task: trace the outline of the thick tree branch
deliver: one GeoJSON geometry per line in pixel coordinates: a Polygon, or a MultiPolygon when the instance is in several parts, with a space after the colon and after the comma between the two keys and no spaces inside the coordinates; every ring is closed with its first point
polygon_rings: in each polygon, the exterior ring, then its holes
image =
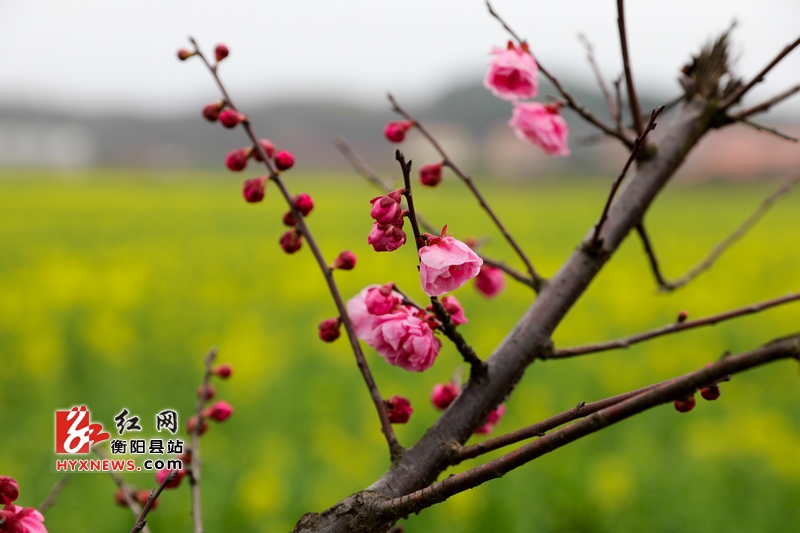
{"type": "Polygon", "coordinates": [[[174,480],[177,474],[177,471],[171,471],[156,489],[151,490],[147,500],[130,533],[138,533],[142,531],[146,524],[146,517],[150,510],[151,510],[154,503],[166,486],[168,484],[174,480]]]}
{"type": "Polygon", "coordinates": [[[618,27],[620,38],[621,50],[629,105],[633,120],[635,130],[640,138],[645,133],[645,128],[641,108],[633,79],[628,50],[624,13],[624,0],[617,0],[618,22],[618,27]]]}
{"type": "Polygon", "coordinates": [[[752,304],[721,313],[695,320],[674,323],[658,328],[619,339],[569,348],[558,349],[548,358],[557,359],[571,357],[627,347],[657,337],[700,327],[714,325],[720,322],[759,312],[770,308],[800,300],[800,293],[791,293],[784,296],[752,304]]]}
{"type": "Polygon", "coordinates": [[[756,114],[769,110],[772,106],[793,95],[800,90],[800,83],[766,101],[740,111],[731,115],[731,118],[738,121],[756,114]]]}
{"type": "Polygon", "coordinates": [[[769,210],[774,203],[787,194],[800,182],[800,173],[788,178],[775,192],[765,199],[755,211],[732,233],[715,247],[705,259],[696,265],[681,277],[673,281],[667,281],[661,272],[654,248],[644,226],[643,222],[636,227],[641,239],[655,277],[660,289],[664,291],[672,291],[685,285],[697,276],[711,267],[714,263],[726,250],[747,233],[769,210]]]}

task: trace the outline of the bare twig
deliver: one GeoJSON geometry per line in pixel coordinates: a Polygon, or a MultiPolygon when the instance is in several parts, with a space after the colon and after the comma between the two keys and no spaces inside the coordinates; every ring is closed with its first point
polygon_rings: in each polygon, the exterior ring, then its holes
{"type": "Polygon", "coordinates": [[[526,444],[511,452],[477,467],[448,477],[430,486],[398,498],[385,500],[378,504],[378,511],[387,518],[404,516],[443,501],[454,495],[500,477],[517,468],[548,453],[630,417],[657,406],[692,393],[701,387],[730,375],[775,361],[788,358],[800,358],[800,334],[774,341],[744,354],[726,357],[701,369],[681,377],[659,385],[652,389],[600,410],[592,415],[526,444]]]}
{"type": "Polygon", "coordinates": [[[799,142],[798,138],[796,138],[781,132],[775,128],[770,127],[754,122],[751,119],[743,118],[736,121],[744,124],[753,128],[759,131],[770,133],[782,139],[787,140],[793,142],[799,142]]]}
{"type": "Polygon", "coordinates": [[[791,96],[800,90],[800,83],[766,101],[748,108],[742,110],[730,116],[734,120],[740,120],[768,110],[774,105],[791,96]]]}
{"type": "Polygon", "coordinates": [[[69,481],[69,474],[64,474],[53,486],[47,496],[37,508],[38,511],[43,514],[56,503],[57,497],[69,481]]]}
{"type": "MultiPolygon", "coordinates": [[[[190,446],[191,452],[191,458],[190,465],[187,471],[191,488],[193,529],[194,533],[203,533],[201,490],[200,485],[201,464],[199,446],[199,439],[202,428],[202,412],[207,400],[206,394],[201,394],[199,397],[195,412],[196,422],[190,436],[191,442],[190,446]]],[[[204,371],[201,389],[199,390],[207,391],[212,373],[212,366],[217,354],[217,348],[211,348],[204,359],[204,371]]]]}
{"type": "Polygon", "coordinates": [[[621,83],[624,75],[620,75],[615,81],[614,79],[615,94],[617,114],[615,122],[617,130],[621,132],[624,131],[623,120],[622,118],[623,114],[623,109],[621,87],[621,83]]]}
{"type": "Polygon", "coordinates": [[[536,271],[528,257],[508,231],[478,189],[471,177],[467,174],[451,159],[438,142],[417,119],[413,117],[400,106],[390,93],[388,97],[395,111],[413,122],[418,131],[430,142],[443,159],[443,164],[453,170],[457,176],[461,179],[476,198],[481,206],[486,212],[503,235],[506,240],[523,262],[534,284],[534,289],[538,292],[542,284],[543,280],[536,271]]]}
{"type": "Polygon", "coordinates": [[[595,75],[596,79],[606,101],[611,118],[616,124],[620,124],[620,115],[619,110],[615,104],[614,99],[595,59],[594,54],[593,47],[586,36],[583,33],[579,34],[579,38],[584,45],[587,51],[587,59],[595,75]]]}
{"type": "Polygon", "coordinates": [[[672,291],[685,285],[701,273],[710,268],[721,255],[737,241],[741,238],[767,213],[774,203],[787,194],[800,182],[800,172],[786,179],[779,188],[763,201],[755,211],[732,233],[715,247],[705,259],[696,265],[681,277],[673,281],[667,281],[661,273],[655,251],[642,222],[637,228],[650,261],[651,267],[661,290],[672,291]]]}
{"type": "Polygon", "coordinates": [[[640,103],[635,88],[630,63],[625,25],[624,10],[624,0],[617,0],[618,21],[618,25],[625,78],[629,105],[637,135],[640,137],[644,134],[645,128],[640,103]]]}
{"type": "Polygon", "coordinates": [[[146,517],[154,503],[166,486],[168,484],[174,480],[177,474],[177,471],[171,471],[156,489],[151,490],[148,499],[143,508],[134,526],[131,531],[131,533],[138,533],[142,531],[146,524],[146,517]]]}
{"type": "Polygon", "coordinates": [[[649,132],[655,128],[657,124],[655,120],[664,109],[663,105],[651,112],[650,119],[646,127],[641,134],[636,140],[630,154],[619,175],[612,186],[612,188],[600,218],[596,226],[591,242],[594,247],[599,241],[600,233],[604,224],[608,217],[608,213],[617,191],[629,168],[645,144],[646,138],[649,132]]]}
{"type": "MultiPolygon", "coordinates": [[[[396,459],[403,453],[403,448],[398,442],[387,413],[385,403],[382,398],[365,358],[343,300],[333,277],[332,271],[325,260],[318,245],[306,223],[304,218],[295,205],[291,195],[273,166],[270,159],[265,152],[249,121],[245,119],[241,124],[269,172],[269,179],[277,185],[288,206],[297,222],[297,227],[306,239],[314,257],[324,277],[345,329],[358,366],[369,392],[371,398],[379,417],[382,432],[386,439],[392,460],[396,459]]],[[[202,60],[211,73],[227,104],[232,109],[238,111],[217,74],[216,70],[202,53],[194,40],[190,38],[197,54],[202,60]]]]}
{"type": "Polygon", "coordinates": [[[657,337],[700,327],[714,325],[720,322],[759,312],[773,307],[800,300],[800,293],[791,293],[784,296],[749,305],[699,319],[680,323],[676,322],[665,326],[619,339],[568,348],[557,349],[549,358],[558,359],[623,348],[657,337]]]}
{"type": "MultiPolygon", "coordinates": [[[[117,487],[120,489],[126,504],[131,511],[136,520],[141,515],[142,508],[134,498],[132,490],[118,473],[113,470],[108,470],[117,487]]],[[[91,450],[103,460],[108,460],[108,457],[98,447],[92,447],[91,450]]],[[[149,529],[146,525],[140,530],[146,533],[150,533],[149,529]]]]}

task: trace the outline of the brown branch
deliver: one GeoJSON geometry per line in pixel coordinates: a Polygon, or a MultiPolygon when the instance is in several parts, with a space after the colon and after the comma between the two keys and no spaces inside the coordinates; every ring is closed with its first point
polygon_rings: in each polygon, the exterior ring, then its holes
{"type": "Polygon", "coordinates": [[[146,524],[146,517],[150,510],[151,510],[154,503],[166,486],[168,484],[174,480],[177,475],[177,471],[171,471],[157,488],[150,491],[148,499],[143,508],[134,526],[131,531],[131,533],[138,533],[142,531],[146,524]]]}
{"type": "MultiPolygon", "coordinates": [[[[304,218],[295,205],[293,199],[260,143],[249,121],[245,119],[241,124],[264,164],[269,172],[269,179],[277,185],[288,206],[297,222],[297,227],[306,239],[314,257],[322,273],[335,304],[345,329],[358,366],[369,392],[371,398],[379,417],[382,432],[386,439],[392,461],[396,460],[403,452],[403,448],[398,442],[387,413],[385,404],[370,370],[342,298],[333,276],[333,272],[324,258],[318,245],[306,223],[304,218]]],[[[238,111],[229,96],[216,71],[199,49],[194,39],[190,39],[197,53],[212,75],[229,107],[238,111]]]]}
{"type": "MultiPolygon", "coordinates": [[[[190,435],[191,441],[190,447],[191,451],[191,456],[190,465],[187,471],[191,488],[193,531],[196,533],[203,533],[201,492],[200,485],[201,460],[200,462],[199,439],[203,421],[202,412],[207,401],[206,395],[202,393],[199,397],[195,411],[196,423],[190,435]]],[[[217,350],[215,347],[210,349],[204,360],[204,371],[201,390],[207,392],[212,373],[212,366],[217,354],[217,350]]]]}
{"type": "Polygon", "coordinates": [[[458,177],[462,180],[478,201],[480,205],[486,212],[522,261],[525,265],[528,272],[534,284],[534,290],[538,292],[544,280],[537,273],[528,257],[508,231],[478,189],[470,176],[460,169],[456,163],[451,159],[438,142],[417,119],[413,117],[400,106],[391,94],[387,95],[393,106],[393,110],[413,122],[418,131],[427,139],[443,159],[443,165],[452,169],[458,177]]]}
{"type": "Polygon", "coordinates": [[[630,154],[621,171],[614,183],[599,220],[595,227],[594,233],[591,242],[591,246],[595,246],[600,240],[600,233],[604,224],[607,219],[610,208],[617,191],[630,166],[636,158],[643,147],[644,147],[646,138],[649,132],[655,128],[657,124],[655,120],[664,109],[663,105],[651,112],[650,119],[646,127],[636,140],[630,154]]]}
{"type": "Polygon", "coordinates": [[[770,133],[782,139],[787,140],[793,142],[798,142],[799,139],[783,133],[775,128],[769,127],[752,121],[746,118],[743,118],[736,121],[744,124],[753,128],[759,131],[770,133]]]}
{"type": "MultiPolygon", "coordinates": [[[[113,470],[108,470],[117,487],[120,489],[126,504],[131,511],[135,519],[137,519],[141,513],[142,509],[133,496],[133,492],[121,476],[113,470]]],[[[109,460],[105,453],[95,446],[90,449],[103,460],[109,460]]],[[[145,525],[142,530],[145,533],[150,533],[149,528],[145,525]]]]}
{"type": "Polygon", "coordinates": [[[558,349],[547,358],[558,359],[623,348],[657,337],[700,327],[714,325],[720,322],[746,315],[757,313],[764,310],[784,304],[800,300],[800,293],[791,293],[784,296],[756,303],[699,319],[680,323],[676,322],[665,326],[619,339],[569,348],[558,349]]]}
{"type": "Polygon", "coordinates": [[[592,69],[605,100],[608,107],[611,118],[616,124],[620,124],[621,120],[619,110],[615,104],[614,99],[611,93],[603,75],[595,59],[592,45],[584,34],[580,33],[578,37],[584,45],[587,51],[587,59],[592,69]]]}
{"type": "Polygon", "coordinates": [[[739,87],[730,94],[720,105],[719,109],[723,112],[739,101],[752,87],[763,80],[767,73],[795,48],[800,44],[800,37],[788,45],[761,71],[748,83],[739,87]]]}
{"type": "Polygon", "coordinates": [[[623,105],[622,106],[621,84],[623,77],[621,74],[614,82],[616,103],[616,108],[618,112],[615,120],[617,131],[621,132],[625,130],[624,129],[622,117],[623,113],[622,109],[623,105]]]}
{"type": "Polygon", "coordinates": [[[448,477],[421,490],[377,504],[377,511],[387,518],[396,518],[416,512],[441,502],[454,495],[480,485],[492,479],[498,478],[515,469],[548,453],[630,417],[662,404],[693,393],[699,388],[730,375],[778,360],[789,358],[800,359],[800,335],[794,335],[767,344],[749,352],[735,356],[728,356],[699,370],[662,384],[652,389],[605,408],[588,417],[548,434],[509,453],[475,468],[448,477]]]}
{"type": "Polygon", "coordinates": [[[730,116],[734,120],[740,120],[759,113],[769,110],[774,105],[791,96],[800,90],[800,83],[766,101],[740,111],[730,116]]]}
{"type": "Polygon", "coordinates": [[[705,259],[692,268],[685,274],[674,281],[667,281],[661,273],[655,251],[642,222],[637,228],[649,259],[651,267],[661,290],[671,291],[686,285],[694,278],[711,267],[718,258],[730,247],[741,238],[767,213],[774,203],[787,194],[800,182],[800,173],[788,178],[777,190],[764,200],[754,212],[732,233],[715,247],[705,259]]]}
{"type": "Polygon", "coordinates": [[[640,103],[635,88],[630,63],[625,25],[624,10],[624,0],[617,0],[618,22],[618,26],[626,85],[630,110],[633,118],[634,126],[638,136],[641,137],[645,132],[645,128],[640,103]]]}
{"type": "Polygon", "coordinates": [[[69,481],[69,474],[64,474],[53,486],[47,496],[37,508],[38,511],[43,514],[56,503],[57,497],[69,481]]]}
{"type": "MultiPolygon", "coordinates": [[[[620,140],[624,145],[630,149],[633,147],[633,141],[626,136],[622,131],[615,130],[598,119],[584,106],[578,102],[560,82],[557,78],[548,71],[542,64],[538,57],[535,57],[537,64],[542,74],[550,80],[564,99],[565,105],[577,113],[588,122],[592,124],[607,134],[620,140]]],[[[486,4],[491,15],[496,18],[511,36],[521,45],[525,41],[518,36],[493,8],[488,0],[486,4]]]]}

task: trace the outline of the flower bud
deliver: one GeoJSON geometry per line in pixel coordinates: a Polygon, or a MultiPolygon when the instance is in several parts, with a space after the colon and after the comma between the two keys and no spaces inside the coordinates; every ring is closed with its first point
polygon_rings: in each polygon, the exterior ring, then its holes
{"type": "Polygon", "coordinates": [[[208,104],[203,108],[202,113],[203,117],[210,122],[214,122],[218,120],[220,114],[225,104],[221,101],[208,104]]]}
{"type": "MultiPolygon", "coordinates": [[[[197,416],[193,416],[188,419],[187,424],[187,432],[191,435],[193,434],[198,424],[198,420],[197,416]]],[[[200,418],[199,435],[203,435],[207,431],[208,427],[207,421],[203,418],[200,418]]]]}
{"type": "MultiPolygon", "coordinates": [[[[264,152],[268,158],[272,158],[275,151],[275,147],[273,143],[268,139],[260,139],[259,142],[264,152]]],[[[254,148],[253,151],[253,158],[261,163],[263,160],[258,150],[254,148]]]]}
{"type": "MultiPolygon", "coordinates": [[[[180,484],[183,478],[186,474],[186,470],[182,469],[176,471],[176,475],[173,480],[169,482],[165,485],[165,489],[172,489],[177,488],[180,484]]],[[[159,485],[165,480],[172,471],[165,469],[163,469],[156,472],[156,480],[159,485]]]]}
{"type": "Polygon", "coordinates": [[[495,426],[499,423],[500,419],[504,416],[506,409],[504,404],[500,404],[497,408],[490,412],[483,426],[479,427],[475,432],[475,434],[488,434],[492,432],[495,426]]]}
{"type": "Polygon", "coordinates": [[[241,148],[230,151],[226,156],[225,165],[232,171],[241,171],[246,168],[248,159],[250,155],[250,148],[241,148]]]}
{"type": "Polygon", "coordinates": [[[402,211],[400,201],[403,189],[398,189],[386,195],[374,198],[370,202],[372,205],[370,216],[381,224],[391,224],[396,220],[402,216],[402,211]]]}
{"type": "Polygon", "coordinates": [[[388,123],[385,127],[384,132],[385,137],[391,142],[398,143],[402,142],[404,139],[408,130],[413,126],[414,122],[410,120],[398,121],[388,123]]]}
{"type": "Polygon", "coordinates": [[[212,419],[218,422],[222,422],[228,419],[233,413],[233,409],[231,405],[225,401],[222,400],[215,403],[211,406],[205,409],[202,414],[203,417],[212,419]]]}
{"type": "Polygon", "coordinates": [[[682,413],[686,413],[692,410],[696,406],[696,401],[693,394],[683,398],[674,400],[674,406],[676,410],[682,413]]]}
{"type": "Polygon", "coordinates": [[[222,379],[228,379],[232,373],[232,369],[231,365],[227,363],[223,363],[212,368],[211,373],[222,379]]]}
{"type": "Polygon", "coordinates": [[[199,398],[205,401],[208,401],[214,398],[216,394],[214,387],[209,383],[208,384],[200,385],[197,392],[199,398]]]}
{"type": "Polygon", "coordinates": [[[413,411],[410,402],[407,398],[398,395],[394,395],[391,399],[384,401],[387,408],[387,414],[390,422],[394,424],[404,424],[408,422],[413,411]]]}
{"type": "Polygon", "coordinates": [[[458,326],[467,323],[468,321],[465,316],[463,308],[456,298],[451,295],[442,297],[441,302],[442,304],[449,315],[454,325],[458,326]]]}
{"type": "Polygon", "coordinates": [[[349,250],[345,250],[340,253],[336,258],[333,263],[332,267],[335,269],[344,270],[351,270],[355,267],[357,259],[355,254],[349,250]]]}
{"type": "Polygon", "coordinates": [[[332,342],[339,338],[341,321],[340,317],[335,317],[324,320],[319,323],[319,336],[322,341],[327,342],[332,342]]]}
{"type": "Polygon", "coordinates": [[[701,388],[701,395],[705,400],[709,401],[713,401],[719,398],[721,394],[720,388],[716,385],[712,385],[707,387],[701,388]]]}
{"type": "Polygon", "coordinates": [[[243,120],[244,116],[237,111],[227,108],[220,112],[219,116],[219,120],[225,128],[233,128],[239,124],[243,120]]]}
{"type": "Polygon", "coordinates": [[[283,234],[280,239],[280,245],[287,254],[293,254],[301,248],[302,244],[302,235],[294,229],[292,229],[283,234]]]}
{"type": "Polygon", "coordinates": [[[314,206],[312,198],[308,194],[304,193],[300,193],[294,197],[293,201],[295,206],[300,213],[305,217],[309,215],[312,210],[314,206]]]}
{"type": "Polygon", "coordinates": [[[275,165],[278,170],[282,171],[290,169],[294,163],[294,159],[293,155],[289,152],[284,150],[279,151],[275,152],[274,157],[275,165]]]}
{"type": "Polygon", "coordinates": [[[263,200],[265,193],[266,177],[257,177],[245,181],[243,185],[243,196],[248,203],[255,203],[263,200]]]}
{"type": "MultiPolygon", "coordinates": [[[[146,505],[150,495],[150,491],[146,489],[139,489],[135,494],[135,500],[142,506],[146,505]]],[[[151,512],[157,508],[159,504],[159,500],[155,499],[152,503],[150,508],[151,512]]]]}
{"type": "Polygon", "coordinates": [[[291,227],[293,227],[297,225],[297,221],[292,211],[290,210],[285,213],[282,220],[284,225],[291,227]]]}
{"type": "Polygon", "coordinates": [[[192,52],[186,49],[179,49],[177,53],[178,58],[182,61],[184,61],[189,58],[196,54],[194,53],[196,52],[192,52]]]}
{"type": "Polygon", "coordinates": [[[431,401],[436,408],[440,410],[445,410],[454,400],[458,395],[460,391],[458,387],[453,383],[447,383],[445,384],[438,384],[433,387],[431,395],[431,401]]]}
{"type": "Polygon", "coordinates": [[[683,310],[681,310],[678,316],[676,321],[678,324],[682,323],[686,321],[688,317],[688,315],[687,311],[683,310]]]}
{"type": "Polygon", "coordinates": [[[19,491],[18,484],[15,479],[9,476],[0,476],[0,504],[6,505],[11,503],[17,499],[19,495],[19,491]]]}
{"type": "Polygon", "coordinates": [[[395,250],[406,243],[406,234],[402,229],[404,221],[402,217],[389,224],[381,224],[375,222],[368,237],[368,244],[372,245],[374,250],[379,252],[386,251],[390,252],[395,250]]]}
{"type": "Polygon", "coordinates": [[[125,498],[125,489],[119,488],[115,493],[114,498],[115,504],[121,507],[126,507],[128,506],[127,502],[125,498]]]}
{"type": "Polygon", "coordinates": [[[488,298],[492,298],[498,295],[505,287],[505,280],[503,272],[497,268],[483,263],[478,274],[475,278],[475,286],[478,291],[488,298]]]}
{"type": "Polygon", "coordinates": [[[433,187],[439,184],[442,178],[442,162],[437,163],[430,163],[422,165],[419,169],[421,183],[424,185],[433,187]]]}
{"type": "Polygon", "coordinates": [[[215,57],[217,62],[221,61],[229,55],[229,50],[225,44],[218,44],[215,49],[215,57]]]}
{"type": "Polygon", "coordinates": [[[370,314],[378,316],[384,315],[390,313],[398,303],[398,299],[393,293],[393,283],[388,283],[380,287],[373,287],[368,290],[364,302],[367,310],[370,314]]]}

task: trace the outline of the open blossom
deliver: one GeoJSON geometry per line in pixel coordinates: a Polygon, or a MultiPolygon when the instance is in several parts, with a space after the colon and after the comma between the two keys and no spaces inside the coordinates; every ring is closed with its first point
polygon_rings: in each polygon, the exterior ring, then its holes
{"type": "Polygon", "coordinates": [[[390,422],[394,424],[404,424],[408,422],[413,411],[409,400],[403,396],[395,395],[390,399],[385,401],[387,409],[387,414],[390,422]]]}
{"type": "Polygon", "coordinates": [[[11,504],[7,504],[0,512],[0,521],[3,523],[0,526],[0,531],[12,533],[48,533],[43,523],[44,518],[40,512],[33,508],[24,508],[11,504]]]}
{"type": "Polygon", "coordinates": [[[474,251],[461,241],[449,236],[444,236],[446,225],[440,238],[427,234],[428,244],[419,250],[421,283],[424,292],[429,296],[435,296],[458,289],[479,273],[483,261],[474,251]]]}
{"type": "Polygon", "coordinates": [[[506,100],[514,100],[531,98],[536,96],[538,92],[538,65],[525,46],[515,47],[510,43],[508,49],[494,48],[492,52],[492,58],[489,69],[484,80],[484,87],[492,92],[496,97],[506,100]]]}
{"type": "Polygon", "coordinates": [[[500,419],[504,416],[506,409],[504,404],[500,404],[497,408],[490,412],[483,426],[479,427],[475,432],[477,434],[487,434],[491,433],[495,426],[499,423],[500,419]]]}
{"type": "Polygon", "coordinates": [[[468,319],[465,317],[463,308],[458,300],[452,295],[442,297],[441,302],[445,309],[449,314],[454,325],[461,325],[467,323],[468,319]]]}
{"type": "Polygon", "coordinates": [[[551,104],[545,105],[535,102],[516,103],[509,124],[517,137],[521,140],[540,147],[549,155],[568,156],[570,152],[567,146],[568,126],[566,122],[559,113],[560,104],[551,104]]]}
{"type": "MultiPolygon", "coordinates": [[[[350,319],[357,337],[362,340],[369,343],[378,315],[368,309],[366,302],[367,297],[371,290],[381,288],[377,286],[373,285],[365,288],[358,294],[349,300],[346,305],[348,315],[350,319]]],[[[402,297],[399,293],[392,291],[391,296],[396,305],[400,305],[402,301],[402,297]]]]}
{"type": "Polygon", "coordinates": [[[479,292],[488,298],[492,298],[499,294],[505,287],[505,278],[503,272],[498,268],[484,264],[475,278],[475,287],[479,292]]]}
{"type": "Polygon", "coordinates": [[[390,224],[382,224],[375,222],[368,237],[368,243],[373,246],[374,250],[380,252],[385,251],[390,252],[396,250],[406,242],[406,235],[402,228],[405,220],[401,217],[390,224]]]}
{"type": "Polygon", "coordinates": [[[458,395],[460,391],[459,387],[451,382],[444,384],[437,384],[433,387],[431,395],[431,401],[437,409],[444,410],[453,402],[458,395]]]}
{"type": "Polygon", "coordinates": [[[420,372],[432,366],[437,356],[442,343],[434,336],[433,331],[427,322],[419,318],[406,307],[402,307],[394,312],[376,317],[371,337],[366,342],[374,348],[388,363],[411,371],[420,372]]]}

